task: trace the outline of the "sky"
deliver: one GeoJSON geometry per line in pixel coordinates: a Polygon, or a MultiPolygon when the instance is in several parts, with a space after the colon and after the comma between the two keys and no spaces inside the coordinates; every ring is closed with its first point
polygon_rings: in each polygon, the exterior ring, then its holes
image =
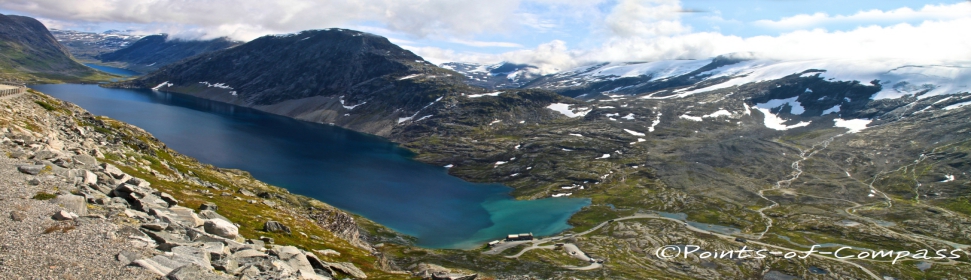
{"type": "Polygon", "coordinates": [[[964,64],[971,61],[971,0],[853,0],[499,0],[477,1],[440,0],[54,0],[0,0],[0,13],[25,15],[37,18],[50,28],[95,31],[130,29],[142,34],[166,33],[184,39],[206,39],[224,36],[246,41],[261,36],[335,27],[359,30],[380,35],[434,63],[454,61],[484,63],[504,61],[537,65],[543,72],[552,73],[597,62],[650,61],[669,59],[703,59],[722,55],[784,60],[835,59],[895,59],[924,64],[964,64]]]}

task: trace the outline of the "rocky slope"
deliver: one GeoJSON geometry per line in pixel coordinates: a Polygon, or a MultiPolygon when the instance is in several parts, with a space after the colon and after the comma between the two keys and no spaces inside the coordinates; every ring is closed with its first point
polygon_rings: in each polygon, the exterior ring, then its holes
{"type": "Polygon", "coordinates": [[[4,155],[0,162],[0,189],[5,217],[0,222],[9,229],[3,236],[1,278],[152,279],[163,276],[173,279],[216,279],[229,278],[254,279],[409,278],[408,273],[392,272],[397,268],[365,241],[357,224],[377,226],[322,203],[255,180],[245,172],[208,166],[170,150],[141,129],[106,118],[93,116],[80,108],[32,91],[26,94],[0,99],[4,112],[0,119],[0,149],[4,155]]]}
{"type": "Polygon", "coordinates": [[[105,80],[105,76],[99,72],[74,61],[70,53],[55,39],[44,25],[33,18],[14,15],[0,15],[0,80],[17,81],[88,81],[105,80]]]}
{"type": "Polygon", "coordinates": [[[148,73],[170,64],[175,63],[187,58],[206,53],[238,46],[241,42],[231,40],[227,38],[220,38],[209,40],[191,40],[169,39],[167,34],[146,36],[123,48],[98,55],[94,57],[104,63],[111,63],[136,72],[148,73]]]}

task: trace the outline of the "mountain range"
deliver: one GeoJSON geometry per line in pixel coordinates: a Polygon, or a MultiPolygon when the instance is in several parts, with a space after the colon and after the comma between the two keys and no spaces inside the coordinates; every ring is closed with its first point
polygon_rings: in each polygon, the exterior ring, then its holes
{"type": "Polygon", "coordinates": [[[0,58],[0,79],[14,81],[69,81],[84,82],[100,80],[106,80],[107,76],[95,70],[76,62],[66,48],[59,43],[42,23],[30,17],[0,14],[0,58]]]}
{"type": "Polygon", "coordinates": [[[242,43],[225,38],[220,38],[208,40],[187,40],[171,38],[166,34],[146,36],[120,49],[98,55],[94,57],[102,62],[139,72],[146,73],[156,70],[163,66],[171,64],[192,56],[233,47],[242,43]]]}
{"type": "MultiPolygon", "coordinates": [[[[574,235],[593,228],[591,235],[566,238],[589,254],[609,259],[603,270],[563,270],[578,265],[575,258],[556,251],[535,250],[515,260],[478,251],[416,249],[400,234],[384,232],[371,237],[384,254],[405,267],[433,263],[512,278],[520,276],[640,279],[665,275],[674,278],[813,278],[825,273],[840,278],[859,278],[877,275],[900,278],[934,278],[969,274],[966,261],[934,263],[931,271],[912,263],[895,266],[882,261],[841,262],[830,258],[747,260],[658,260],[652,250],[666,244],[704,244],[728,250],[748,241],[802,249],[821,243],[858,248],[910,250],[933,248],[967,248],[971,241],[971,156],[971,105],[971,69],[962,65],[916,64],[908,61],[835,59],[786,61],[765,59],[751,54],[729,54],[708,59],[599,63],[542,76],[534,66],[511,63],[491,64],[449,63],[437,66],[377,35],[345,29],[330,29],[271,36],[181,59],[140,77],[104,86],[176,92],[387,137],[414,151],[418,160],[447,168],[450,174],[475,182],[497,182],[513,188],[512,195],[522,200],[569,196],[590,198],[591,204],[569,219],[574,235]],[[680,222],[638,216],[651,211],[680,222]]],[[[131,52],[131,59],[150,57],[161,51],[131,52]]]]}

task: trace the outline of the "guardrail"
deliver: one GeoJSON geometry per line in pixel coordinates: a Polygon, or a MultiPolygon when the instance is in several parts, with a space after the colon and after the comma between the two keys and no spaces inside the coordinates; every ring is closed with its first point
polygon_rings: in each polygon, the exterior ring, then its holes
{"type": "Polygon", "coordinates": [[[8,89],[0,89],[0,97],[4,97],[9,96],[25,93],[27,89],[26,85],[25,84],[6,82],[0,82],[0,84],[14,87],[16,88],[8,89]]]}

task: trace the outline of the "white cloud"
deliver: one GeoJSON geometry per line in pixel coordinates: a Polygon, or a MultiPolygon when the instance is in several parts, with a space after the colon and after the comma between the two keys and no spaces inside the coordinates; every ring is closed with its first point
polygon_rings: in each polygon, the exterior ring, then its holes
{"type": "MultiPolygon", "coordinates": [[[[76,0],[65,3],[61,0],[0,0],[0,9],[24,12],[34,16],[51,19],[45,22],[59,26],[99,23],[141,24],[143,31],[172,34],[184,38],[229,36],[236,39],[250,39],[267,34],[333,27],[349,27],[390,37],[395,42],[433,62],[459,61],[485,63],[504,61],[536,65],[546,74],[596,62],[647,61],[670,59],[702,59],[730,53],[752,52],[763,58],[786,60],[825,59],[831,58],[908,60],[924,64],[971,60],[971,14],[971,3],[925,6],[918,10],[903,8],[885,11],[874,10],[848,15],[800,15],[773,21],[750,23],[781,28],[786,32],[772,36],[741,37],[712,32],[694,32],[681,19],[683,8],[679,0],[618,0],[613,7],[604,8],[605,1],[565,0],[499,0],[487,1],[417,0],[378,0],[356,1],[334,0],[242,0],[238,1],[222,0],[194,1],[190,6],[183,0],[76,0]],[[524,49],[521,42],[500,42],[476,40],[475,34],[515,32],[522,38],[541,32],[589,38],[582,42],[572,41],[570,45],[554,36],[544,36],[548,42],[524,49]],[[500,47],[520,49],[498,54],[456,51],[434,46],[435,42],[449,42],[476,47],[500,47]],[[856,29],[835,31],[801,28],[829,24],[835,22],[855,23],[856,29]]],[[[715,11],[710,20],[730,22],[715,11]]]]}
{"type": "Polygon", "coordinates": [[[450,42],[469,46],[480,47],[492,47],[515,48],[520,48],[524,47],[521,44],[509,42],[495,42],[485,41],[467,40],[454,38],[447,40],[450,42]]]}
{"type": "Polygon", "coordinates": [[[689,27],[682,24],[680,20],[680,14],[682,10],[679,0],[621,0],[613,9],[611,13],[605,18],[606,26],[612,34],[621,37],[646,37],[678,34],[690,31],[689,27]]]}
{"type": "Polygon", "coordinates": [[[466,35],[505,30],[514,25],[511,20],[521,0],[464,1],[440,0],[380,0],[358,1],[326,0],[242,0],[238,1],[222,0],[201,1],[165,0],[74,0],[70,1],[56,0],[0,0],[0,8],[46,18],[86,23],[128,23],[144,25],[144,29],[170,33],[178,37],[201,36],[205,38],[228,36],[236,39],[247,40],[268,34],[297,32],[303,30],[345,26],[365,22],[377,22],[391,30],[405,33],[417,37],[433,35],[466,35]]]}
{"type": "MultiPolygon", "coordinates": [[[[653,15],[650,11],[657,7],[661,10],[672,11],[681,7],[670,3],[676,1],[628,1],[623,3],[625,10],[615,9],[608,18],[606,26],[613,34],[597,47],[584,49],[570,49],[561,41],[550,42],[535,49],[514,51],[492,57],[492,59],[537,65],[547,73],[599,62],[638,61],[649,61],[671,59],[702,59],[732,53],[753,53],[760,58],[784,60],[837,59],[891,59],[923,64],[946,63],[971,63],[971,12],[959,17],[955,14],[953,19],[927,20],[917,24],[902,23],[886,26],[873,25],[860,27],[846,31],[828,31],[823,29],[797,30],[774,36],[739,37],[712,32],[685,32],[680,23],[665,15],[653,15]],[[621,22],[639,21],[625,27],[621,22]],[[628,13],[639,14],[643,17],[632,16],[628,13]]],[[[941,11],[939,6],[928,6],[920,11],[941,11]]],[[[898,9],[884,14],[902,16],[904,10],[898,9]]],[[[954,7],[971,6],[965,3],[954,7]]],[[[480,61],[484,56],[476,56],[480,61]]]]}
{"type": "Polygon", "coordinates": [[[888,11],[876,10],[861,11],[851,15],[830,15],[826,13],[802,14],[783,18],[779,20],[759,20],[753,23],[763,27],[781,29],[793,29],[817,27],[832,24],[852,23],[861,24],[874,24],[892,22],[900,22],[918,20],[947,20],[963,18],[971,16],[971,2],[962,2],[951,4],[927,5],[918,10],[905,7],[888,11]]]}

